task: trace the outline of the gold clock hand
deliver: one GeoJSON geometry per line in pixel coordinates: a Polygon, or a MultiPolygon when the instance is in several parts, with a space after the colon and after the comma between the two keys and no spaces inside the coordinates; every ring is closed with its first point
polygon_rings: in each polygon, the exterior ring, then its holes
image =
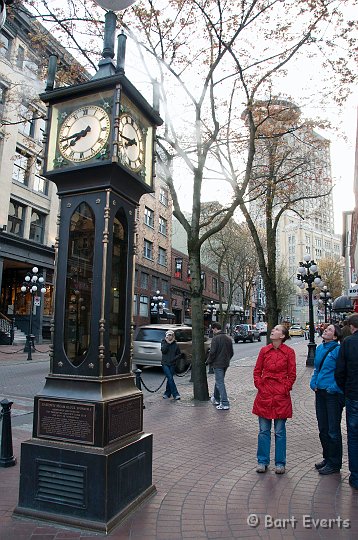
{"type": "Polygon", "coordinates": [[[87,126],[87,128],[79,132],[75,133],[70,136],[65,137],[60,140],[60,142],[63,142],[70,139],[76,139],[73,141],[71,141],[70,145],[76,144],[75,143],[76,141],[82,137],[86,136],[87,133],[91,131],[91,127],[89,126],[87,126]]]}

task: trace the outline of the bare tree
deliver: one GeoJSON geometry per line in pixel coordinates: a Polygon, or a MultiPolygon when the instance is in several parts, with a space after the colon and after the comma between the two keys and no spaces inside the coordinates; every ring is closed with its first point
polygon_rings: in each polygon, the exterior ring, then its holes
{"type": "MultiPolygon", "coordinates": [[[[271,323],[277,318],[277,295],[275,273],[275,258],[265,260],[265,249],[260,243],[260,235],[249,213],[250,183],[254,176],[254,160],[263,124],[265,131],[269,125],[269,116],[263,121],[254,114],[255,102],[279,93],[280,77],[287,76],[290,64],[301,54],[318,58],[318,52],[330,46],[330,56],[322,59],[329,65],[320,71],[322,78],[320,89],[321,96],[329,93],[341,100],[352,76],[349,67],[353,50],[351,26],[345,20],[342,11],[352,0],[315,0],[271,1],[223,2],[219,0],[143,0],[119,15],[120,23],[124,26],[143,52],[148,76],[160,82],[162,113],[166,122],[158,140],[164,155],[163,165],[173,201],[175,215],[187,232],[191,280],[193,339],[193,358],[192,371],[194,398],[201,400],[209,399],[204,360],[202,292],[200,254],[202,245],[229,222],[238,206],[243,212],[256,245],[260,267],[266,290],[268,307],[271,323]],[[229,187],[231,191],[221,212],[206,220],[201,219],[202,192],[208,180],[215,183],[221,193],[229,187]],[[191,220],[186,218],[180,196],[184,185],[191,198],[191,220]],[[334,45],[350,42],[343,62],[334,45]],[[327,82],[333,72],[338,93],[327,82]],[[174,163],[173,171],[165,165],[167,160],[174,163]],[[245,124],[241,118],[243,108],[247,111],[245,124]]],[[[69,3],[68,14],[63,4],[51,12],[47,1],[33,1],[34,9],[63,34],[76,47],[81,43],[84,56],[90,60],[93,41],[102,31],[97,16],[91,22],[89,11],[90,2],[69,3]],[[92,34],[87,28],[92,24],[92,34]]],[[[273,209],[275,198],[268,192],[263,194],[268,202],[267,216],[272,215],[272,226],[266,227],[267,248],[274,249],[276,224],[283,212],[297,201],[293,196],[276,214],[273,209]]],[[[263,136],[274,140],[285,134],[267,131],[263,136]]]]}
{"type": "Polygon", "coordinates": [[[337,256],[336,258],[332,257],[326,257],[319,260],[319,271],[321,278],[324,282],[328,289],[333,299],[341,296],[344,287],[343,282],[343,272],[344,268],[340,259],[341,258],[337,256]]]}

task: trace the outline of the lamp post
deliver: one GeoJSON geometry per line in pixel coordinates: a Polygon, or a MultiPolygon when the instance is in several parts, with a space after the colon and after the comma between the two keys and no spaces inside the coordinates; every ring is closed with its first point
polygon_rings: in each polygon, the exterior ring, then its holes
{"type": "Polygon", "coordinates": [[[324,322],[327,323],[327,308],[329,300],[331,297],[331,295],[329,291],[328,292],[328,288],[326,285],[322,287],[320,294],[320,298],[322,301],[324,305],[324,322]]]}
{"type": "Polygon", "coordinates": [[[160,290],[156,290],[156,295],[152,296],[151,305],[151,312],[156,312],[157,323],[159,323],[159,315],[163,313],[163,297],[161,294],[160,290]]]}
{"type": "Polygon", "coordinates": [[[34,335],[32,335],[32,325],[34,305],[35,298],[40,291],[43,295],[46,291],[46,288],[44,286],[44,279],[42,275],[38,275],[38,271],[39,271],[37,267],[33,267],[31,272],[28,272],[24,279],[24,282],[21,288],[21,292],[25,295],[29,292],[31,296],[28,333],[26,337],[26,342],[24,352],[28,353],[27,361],[32,361],[32,351],[34,347],[34,335]]]}
{"type": "Polygon", "coordinates": [[[308,254],[304,256],[304,262],[300,262],[299,265],[297,276],[295,283],[300,289],[305,289],[305,285],[307,285],[308,298],[309,302],[309,336],[308,351],[306,363],[306,366],[313,366],[316,347],[315,338],[313,304],[313,294],[314,286],[321,287],[323,283],[318,273],[318,268],[316,263],[311,258],[308,254]]]}

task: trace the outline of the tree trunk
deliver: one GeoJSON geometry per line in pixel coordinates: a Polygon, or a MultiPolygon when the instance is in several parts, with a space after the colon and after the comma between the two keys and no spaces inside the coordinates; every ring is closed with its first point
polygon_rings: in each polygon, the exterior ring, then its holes
{"type": "Polygon", "coordinates": [[[192,246],[188,241],[191,282],[191,302],[192,324],[192,370],[193,392],[194,399],[201,401],[207,401],[209,397],[206,370],[205,361],[204,342],[203,338],[204,334],[204,321],[201,277],[200,250],[196,245],[192,246]]]}

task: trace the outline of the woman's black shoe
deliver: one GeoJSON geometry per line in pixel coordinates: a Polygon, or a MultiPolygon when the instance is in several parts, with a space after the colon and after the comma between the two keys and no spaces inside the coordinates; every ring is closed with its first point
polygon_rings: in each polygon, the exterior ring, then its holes
{"type": "Polygon", "coordinates": [[[318,471],[319,470],[326,466],[327,463],[326,460],[324,460],[320,462],[315,464],[315,467],[318,471]]]}
{"type": "Polygon", "coordinates": [[[325,466],[319,469],[319,474],[325,475],[329,475],[335,473],[339,473],[340,471],[340,469],[331,467],[330,465],[325,465],[325,466]]]}

